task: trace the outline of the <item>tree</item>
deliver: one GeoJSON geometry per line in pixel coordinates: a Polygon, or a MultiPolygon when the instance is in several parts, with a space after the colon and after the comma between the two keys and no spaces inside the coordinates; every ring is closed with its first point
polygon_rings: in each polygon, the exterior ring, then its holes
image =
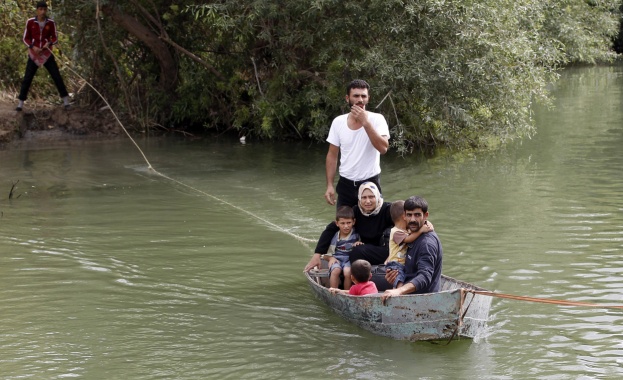
{"type": "Polygon", "coordinates": [[[161,23],[155,16],[151,14],[135,0],[129,1],[143,17],[147,25],[145,25],[134,16],[126,11],[114,0],[110,0],[107,4],[103,5],[102,10],[104,14],[110,17],[115,24],[137,39],[146,46],[156,59],[160,67],[159,82],[164,93],[174,93],[178,82],[178,66],[176,61],[167,44],[161,40],[158,31],[165,32],[161,23]]]}
{"type": "Polygon", "coordinates": [[[613,59],[610,43],[618,28],[620,0],[256,0],[244,2],[229,0],[200,1],[196,0],[78,0],[64,3],[55,10],[71,41],[75,68],[113,99],[126,113],[145,128],[154,125],[200,126],[218,132],[232,130],[265,138],[325,139],[332,117],[346,111],[343,100],[346,83],[359,76],[372,84],[372,107],[385,114],[391,124],[394,147],[405,153],[415,147],[481,147],[534,133],[530,107],[533,101],[548,102],[547,86],[556,80],[559,69],[572,62],[591,63],[613,59]]]}
{"type": "Polygon", "coordinates": [[[376,101],[392,92],[380,108],[393,122],[394,141],[411,143],[398,147],[406,150],[415,145],[482,146],[498,140],[531,135],[534,131],[529,106],[534,99],[548,102],[547,85],[557,79],[557,69],[569,62],[591,62],[613,58],[607,44],[615,28],[616,14],[613,1],[594,4],[580,0],[556,1],[373,0],[357,1],[308,0],[304,1],[259,1],[240,6],[239,2],[225,1],[190,8],[209,35],[226,36],[221,41],[231,42],[219,48],[231,53],[234,46],[241,59],[233,67],[241,91],[238,104],[246,112],[238,112],[232,121],[237,128],[253,125],[257,134],[270,137],[292,133],[324,139],[331,118],[342,111],[343,86],[354,77],[364,77],[372,83],[376,101]],[[576,29],[572,35],[566,31],[570,28],[576,29]]]}

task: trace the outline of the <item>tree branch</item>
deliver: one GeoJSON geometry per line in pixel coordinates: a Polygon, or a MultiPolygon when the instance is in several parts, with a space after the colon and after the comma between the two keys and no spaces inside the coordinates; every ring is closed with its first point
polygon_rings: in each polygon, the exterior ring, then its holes
{"type": "Polygon", "coordinates": [[[160,36],[159,38],[164,41],[171,45],[172,47],[191,58],[191,59],[204,66],[220,79],[224,79],[224,76],[217,70],[213,66],[206,62],[202,59],[179,45],[166,36],[160,36]]]}
{"type": "Polygon", "coordinates": [[[100,7],[99,0],[96,0],[96,14],[95,16],[97,25],[98,33],[104,52],[108,55],[116,69],[115,71],[120,84],[125,95],[126,106],[127,106],[129,110],[132,110],[130,102],[130,97],[128,93],[128,87],[123,78],[121,74],[121,70],[116,59],[110,52],[105,41],[101,28],[100,19],[100,7]]]}
{"type": "Polygon", "coordinates": [[[161,73],[160,82],[164,90],[173,94],[177,86],[178,80],[178,68],[175,60],[165,44],[161,40],[156,33],[155,33],[132,16],[122,12],[116,5],[116,1],[111,1],[102,7],[102,11],[110,17],[115,23],[147,45],[151,52],[157,59],[161,69],[161,73]]]}

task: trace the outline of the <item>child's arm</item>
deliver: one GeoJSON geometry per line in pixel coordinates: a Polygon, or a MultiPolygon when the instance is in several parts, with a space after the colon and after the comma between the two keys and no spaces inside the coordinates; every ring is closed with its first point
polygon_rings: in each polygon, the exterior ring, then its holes
{"type": "Polygon", "coordinates": [[[337,288],[329,288],[329,291],[333,294],[335,295],[336,294],[348,295],[349,293],[349,291],[348,290],[344,290],[337,288]]]}
{"type": "Polygon", "coordinates": [[[353,247],[361,245],[365,244],[362,241],[361,243],[361,239],[359,235],[356,231],[353,231],[353,235],[357,236],[356,237],[356,241],[353,243],[353,247]]]}
{"type": "Polygon", "coordinates": [[[332,268],[331,267],[334,263],[338,261],[332,254],[326,254],[322,256],[323,259],[328,262],[328,268],[332,268]]]}
{"type": "Polygon", "coordinates": [[[415,241],[421,234],[429,232],[434,231],[434,227],[432,223],[430,221],[426,221],[419,230],[415,232],[411,232],[408,236],[404,238],[404,242],[407,243],[411,243],[415,241]]]}

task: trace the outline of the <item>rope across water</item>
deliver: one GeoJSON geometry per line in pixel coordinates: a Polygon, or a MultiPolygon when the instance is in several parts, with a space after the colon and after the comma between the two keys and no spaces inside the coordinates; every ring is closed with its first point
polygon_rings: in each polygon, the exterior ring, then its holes
{"type": "Polygon", "coordinates": [[[147,165],[147,169],[152,173],[162,177],[177,184],[185,187],[233,208],[254,218],[269,226],[294,238],[308,248],[307,243],[315,243],[315,240],[299,236],[276,224],[266,219],[243,208],[235,205],[223,199],[168,176],[160,172],[154,168],[140,147],[136,142],[120,120],[107,100],[93,85],[74,70],[65,62],[64,67],[71,71],[75,75],[84,81],[105,103],[117,122],[123,130],[124,132],[140,153],[147,165]]]}

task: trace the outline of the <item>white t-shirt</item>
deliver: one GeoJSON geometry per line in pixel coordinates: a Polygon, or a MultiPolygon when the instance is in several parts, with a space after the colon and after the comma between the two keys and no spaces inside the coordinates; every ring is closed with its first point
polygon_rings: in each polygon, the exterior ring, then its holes
{"type": "MultiPolygon", "coordinates": [[[[347,125],[347,120],[348,114],[337,116],[333,121],[326,141],[340,148],[340,160],[339,173],[340,177],[355,181],[360,181],[374,176],[380,174],[381,170],[380,165],[380,153],[372,144],[364,128],[362,127],[356,130],[349,129],[347,125]]],[[[368,120],[374,128],[380,135],[389,137],[389,130],[387,122],[382,114],[367,111],[368,120]]]]}

